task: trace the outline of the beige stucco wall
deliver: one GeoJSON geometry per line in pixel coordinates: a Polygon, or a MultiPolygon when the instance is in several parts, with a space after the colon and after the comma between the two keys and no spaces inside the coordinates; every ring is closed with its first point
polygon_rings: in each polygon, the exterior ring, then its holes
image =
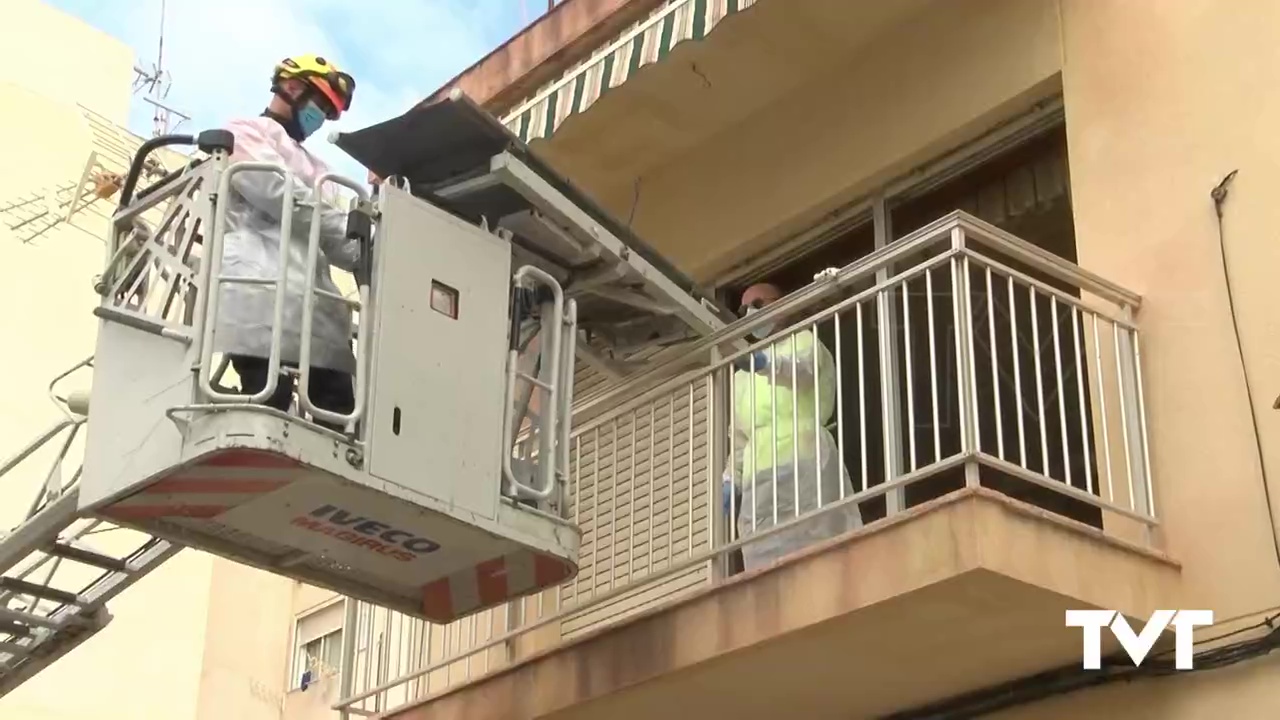
{"type": "Polygon", "coordinates": [[[1280,25],[1280,6],[1266,0],[1248,0],[1234,13],[1209,0],[1178,0],[1155,14],[1132,3],[1063,0],[1066,69],[1064,80],[1074,204],[1081,264],[1144,295],[1140,320],[1157,505],[1170,553],[1183,562],[1189,605],[1209,605],[1225,617],[1280,604],[1280,578],[1267,519],[1254,442],[1224,286],[1211,189],[1229,170],[1240,169],[1225,210],[1226,239],[1239,318],[1269,465],[1280,468],[1280,416],[1269,408],[1278,391],[1280,337],[1274,309],[1275,268],[1280,266],[1280,246],[1273,241],[1280,214],[1274,195],[1280,186],[1280,142],[1269,129],[1280,120],[1280,102],[1269,80],[1280,71],[1275,32],[1280,25]]]}
{"type": "MultiPolygon", "coordinates": [[[[1271,82],[1280,72],[1280,51],[1275,42],[1280,6],[1266,0],[1245,0],[1228,12],[1212,0],[1178,0],[1155,13],[1137,3],[1062,0],[1066,104],[1075,215],[1081,264],[1144,295],[1140,318],[1156,500],[1169,552],[1183,563],[1184,607],[1212,607],[1220,620],[1280,606],[1280,572],[1272,545],[1247,402],[1227,303],[1211,189],[1232,169],[1240,170],[1224,208],[1227,250],[1236,305],[1274,495],[1280,500],[1275,468],[1280,466],[1280,418],[1271,408],[1280,375],[1280,330],[1274,310],[1275,267],[1280,266],[1280,246],[1273,241],[1280,218],[1280,141],[1270,129],[1280,122],[1280,101],[1271,82]]],[[[1105,715],[1143,720],[1222,717],[1267,719],[1280,705],[1277,662],[1270,658],[1215,672],[1080,693],[1002,714],[999,719],[1030,718],[1045,720],[1105,715]]]]}
{"type": "MultiPolygon", "coordinates": [[[[185,551],[109,604],[115,619],[108,628],[0,701],[0,717],[27,720],[67,720],[89,717],[105,720],[178,720],[215,717],[276,718],[279,710],[258,697],[282,691],[288,629],[288,585],[273,578],[194,551],[185,551]]],[[[125,125],[130,104],[133,57],[128,47],[72,17],[35,0],[6,0],[0,30],[0,156],[0,206],[21,194],[78,178],[92,148],[92,136],[76,102],[118,124],[125,125]]],[[[7,309],[0,321],[6,348],[0,360],[0,457],[10,455],[58,417],[45,395],[45,385],[57,372],[93,353],[95,327],[92,276],[102,268],[104,220],[83,212],[72,226],[64,224],[31,244],[23,244],[0,222],[0,266],[5,267],[5,282],[0,284],[0,303],[7,309]]],[[[7,529],[19,521],[49,467],[42,455],[0,482],[0,527],[7,529]]]]}
{"type": "Polygon", "coordinates": [[[196,720],[220,720],[233,717],[239,720],[278,720],[282,710],[291,643],[293,590],[291,581],[251,567],[217,559],[213,565],[196,716],[196,720]]]}
{"type": "MultiPolygon", "coordinates": [[[[111,604],[115,620],[106,630],[0,701],[0,717],[30,720],[193,718],[212,563],[210,557],[185,552],[111,604]]],[[[75,103],[80,102],[120,124],[127,120],[133,57],[126,46],[70,17],[32,0],[6,2],[5,21],[0,27],[0,108],[0,155],[6,159],[0,174],[0,203],[19,194],[78,177],[91,149],[92,138],[75,103]],[[41,72],[31,71],[37,58],[41,72]]],[[[0,304],[7,308],[0,325],[9,343],[0,364],[0,384],[6,397],[0,417],[0,455],[7,455],[55,420],[57,412],[45,397],[44,386],[56,373],[92,353],[94,334],[92,276],[102,264],[101,221],[85,215],[79,222],[87,231],[64,225],[32,244],[23,245],[0,223],[0,266],[6,267],[6,281],[0,285],[0,304]]],[[[34,494],[38,476],[49,466],[30,466],[0,483],[0,525],[11,528],[34,494]]]]}
{"type": "Polygon", "coordinates": [[[132,79],[133,54],[128,47],[78,19],[37,0],[4,0],[4,22],[0,29],[0,71],[6,80],[36,88],[47,98],[64,103],[81,103],[91,107],[97,112],[120,122],[126,119],[130,103],[129,85],[132,79]]]}

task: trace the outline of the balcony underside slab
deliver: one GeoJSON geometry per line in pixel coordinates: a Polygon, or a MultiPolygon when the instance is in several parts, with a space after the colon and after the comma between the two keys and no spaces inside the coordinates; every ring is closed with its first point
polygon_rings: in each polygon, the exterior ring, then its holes
{"type": "Polygon", "coordinates": [[[1176,606],[1180,569],[1172,560],[978,487],[958,492],[793,557],[771,568],[740,576],[681,601],[554,648],[475,683],[387,715],[398,720],[461,718],[606,718],[624,720],[703,713],[733,718],[871,718],[1080,660],[1081,630],[1063,627],[1066,608],[1109,608],[1144,621],[1155,608],[1176,606]]]}

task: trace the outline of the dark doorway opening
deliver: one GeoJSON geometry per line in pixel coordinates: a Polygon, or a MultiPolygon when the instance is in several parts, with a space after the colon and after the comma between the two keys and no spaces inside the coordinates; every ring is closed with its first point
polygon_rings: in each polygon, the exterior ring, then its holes
{"type": "MultiPolygon", "coordinates": [[[[854,491],[882,484],[886,478],[955,454],[961,449],[960,404],[952,278],[946,270],[915,278],[893,293],[887,308],[878,308],[874,300],[855,305],[817,326],[820,341],[837,357],[841,389],[838,413],[828,425],[838,439],[854,491]],[[882,317],[890,324],[889,348],[880,348],[882,317]],[[886,358],[892,363],[887,383],[882,367],[886,358]],[[884,428],[885,417],[895,417],[897,428],[884,428]],[[897,414],[885,414],[886,402],[897,406],[897,414]]],[[[1098,474],[1095,460],[1081,443],[1052,443],[1043,449],[1039,437],[1059,438],[1065,426],[1093,434],[1089,392],[1056,392],[1060,373],[1071,384],[1085,370],[1083,328],[1051,306],[1049,296],[1025,292],[1010,294],[1002,284],[988,292],[983,271],[971,267],[969,279],[974,341],[975,401],[987,411],[979,412],[979,450],[996,456],[996,444],[1021,449],[1020,465],[1098,496],[1099,486],[1086,487],[1085,476],[1098,474]],[[1016,354],[986,342],[994,330],[995,336],[1018,346],[1016,354]],[[1038,381],[1051,391],[1043,395],[1027,392],[1038,381]]],[[[890,199],[884,235],[894,242],[958,208],[1073,263],[1077,260],[1064,127],[1060,124],[941,183],[890,199]]],[[[744,289],[755,282],[772,282],[788,294],[809,284],[823,269],[846,266],[875,251],[876,228],[869,216],[855,221],[823,244],[754,279],[725,290],[732,308],[744,289]]],[[[984,466],[978,479],[982,485],[1063,516],[1101,528],[1102,510],[1090,503],[984,466]]],[[[901,494],[904,507],[911,507],[964,487],[964,469],[956,467],[915,483],[901,494]]],[[[992,259],[1077,299],[1080,292],[1008,256],[984,250],[992,259]]],[[[882,495],[859,505],[865,522],[886,516],[888,499],[882,495]]],[[[902,260],[894,270],[907,270],[925,257],[902,260]]],[[[851,294],[871,287],[873,278],[850,290],[851,294]]]]}

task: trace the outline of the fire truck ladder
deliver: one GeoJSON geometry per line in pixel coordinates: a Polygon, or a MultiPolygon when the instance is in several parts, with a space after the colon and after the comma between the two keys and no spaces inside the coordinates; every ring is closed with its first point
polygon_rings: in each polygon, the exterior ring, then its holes
{"type": "Polygon", "coordinates": [[[180,550],[181,546],[77,514],[80,465],[71,460],[76,440],[89,416],[87,393],[60,395],[57,388],[76,372],[92,368],[92,356],[54,378],[48,394],[64,417],[0,465],[0,487],[13,494],[12,481],[32,476],[38,459],[52,457],[36,496],[21,522],[9,532],[0,534],[0,698],[107,626],[112,617],[106,606],[109,601],[180,550]]]}

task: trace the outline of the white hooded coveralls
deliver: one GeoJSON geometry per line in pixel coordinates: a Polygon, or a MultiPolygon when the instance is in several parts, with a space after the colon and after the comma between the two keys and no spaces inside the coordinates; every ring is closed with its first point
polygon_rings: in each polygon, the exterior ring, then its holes
{"type": "MultiPolygon", "coordinates": [[[[224,127],[236,136],[231,162],[254,161],[280,163],[294,174],[292,231],[289,239],[280,238],[285,179],[272,172],[245,171],[234,176],[231,183],[233,197],[220,200],[227,203],[221,274],[226,277],[277,278],[281,241],[289,243],[281,354],[281,364],[299,364],[302,302],[315,180],[329,170],[326,165],[290,137],[278,122],[265,116],[231,121],[224,127]]],[[[275,287],[228,283],[221,288],[214,342],[216,352],[263,358],[269,357],[275,293],[275,287]]],[[[317,293],[312,329],[311,365],[350,374],[355,371],[350,310],[346,305],[317,293]]],[[[346,213],[327,203],[323,215],[315,289],[338,293],[330,272],[330,265],[352,272],[359,257],[359,243],[346,240],[346,213]]]]}
{"type": "MultiPolygon", "coordinates": [[[[837,368],[830,352],[811,330],[803,330],[782,338],[761,351],[768,365],[756,365],[757,373],[739,369],[733,376],[735,447],[724,473],[726,512],[737,511],[737,537],[744,538],[828,506],[852,494],[852,484],[835,439],[825,425],[831,419],[837,402],[835,381],[837,368]],[[739,496],[737,507],[729,500],[730,494],[739,496]]],[[[796,526],[742,547],[744,570],[753,570],[773,563],[805,547],[861,527],[862,521],[856,503],[799,522],[796,526]]]]}

